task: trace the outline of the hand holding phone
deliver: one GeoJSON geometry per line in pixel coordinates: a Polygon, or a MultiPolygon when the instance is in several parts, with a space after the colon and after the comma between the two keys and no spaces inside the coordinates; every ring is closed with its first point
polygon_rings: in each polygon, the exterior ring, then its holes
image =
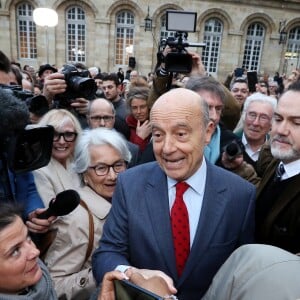
{"type": "Polygon", "coordinates": [[[247,73],[247,77],[249,92],[252,93],[256,92],[256,85],[258,82],[257,72],[255,71],[248,71],[247,73]]]}

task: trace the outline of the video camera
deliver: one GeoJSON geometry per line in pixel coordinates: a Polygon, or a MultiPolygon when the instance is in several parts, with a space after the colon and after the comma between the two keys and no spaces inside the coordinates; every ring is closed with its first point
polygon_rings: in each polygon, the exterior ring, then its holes
{"type": "Polygon", "coordinates": [[[192,57],[185,48],[190,47],[204,47],[207,45],[204,43],[189,43],[187,40],[188,32],[195,32],[196,30],[197,13],[181,11],[170,10],[166,12],[166,27],[167,31],[176,31],[175,37],[169,37],[166,39],[161,40],[159,47],[159,51],[161,54],[162,62],[165,62],[165,67],[168,72],[185,73],[190,73],[192,69],[192,57]],[[166,46],[170,46],[171,50],[165,57],[162,57],[162,52],[166,46]]]}
{"type": "Polygon", "coordinates": [[[34,170],[42,167],[48,164],[52,153],[53,127],[25,128],[28,123],[29,117],[28,109],[25,101],[21,101],[18,99],[10,88],[0,86],[0,159],[3,165],[7,165],[11,171],[17,174],[34,170]]]}
{"type": "Polygon", "coordinates": [[[18,85],[8,85],[0,84],[0,88],[5,89],[11,92],[14,96],[23,101],[24,101],[28,98],[33,97],[33,95],[30,91],[24,90],[23,91],[22,86],[18,85]]]}
{"type": "Polygon", "coordinates": [[[81,97],[86,99],[91,100],[95,97],[95,94],[97,90],[97,86],[94,79],[89,77],[89,71],[78,71],[74,65],[70,64],[66,64],[61,71],[64,75],[65,80],[67,85],[67,90],[63,93],[55,96],[55,101],[58,101],[59,107],[62,108],[68,108],[73,100],[77,98],[81,98],[81,97]]]}

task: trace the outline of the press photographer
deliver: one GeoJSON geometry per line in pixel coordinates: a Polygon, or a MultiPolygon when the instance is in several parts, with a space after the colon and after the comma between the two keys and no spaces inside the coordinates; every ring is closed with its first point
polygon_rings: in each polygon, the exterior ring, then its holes
{"type": "Polygon", "coordinates": [[[45,78],[43,93],[48,100],[49,106],[55,108],[65,108],[74,113],[79,120],[83,128],[87,128],[86,116],[89,100],[95,99],[95,94],[97,90],[97,86],[93,78],[89,78],[88,70],[78,71],[74,65],[66,64],[59,72],[51,74],[45,78]]]}

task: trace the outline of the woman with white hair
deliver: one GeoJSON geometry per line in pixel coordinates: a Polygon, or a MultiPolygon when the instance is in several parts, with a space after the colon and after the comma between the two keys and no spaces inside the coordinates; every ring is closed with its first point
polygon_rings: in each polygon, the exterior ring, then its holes
{"type": "Polygon", "coordinates": [[[85,131],[78,136],[74,154],[73,165],[73,169],[79,176],[81,181],[81,185],[77,190],[80,195],[81,199],[80,205],[72,212],[68,215],[58,218],[52,228],[56,230],[56,236],[48,250],[44,259],[52,277],[59,299],[83,300],[88,299],[96,288],[91,269],[91,254],[97,246],[102,234],[103,226],[111,206],[111,200],[116,184],[118,174],[126,170],[127,165],[131,158],[125,139],[117,132],[104,128],[98,128],[85,131]]]}

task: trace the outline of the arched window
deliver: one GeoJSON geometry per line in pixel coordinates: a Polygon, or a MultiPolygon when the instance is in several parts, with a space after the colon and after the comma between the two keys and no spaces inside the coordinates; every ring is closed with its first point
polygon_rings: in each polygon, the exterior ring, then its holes
{"type": "Polygon", "coordinates": [[[67,32],[66,36],[67,42],[66,40],[67,48],[67,62],[85,62],[86,58],[86,17],[85,13],[81,7],[76,6],[71,8],[67,10],[66,15],[66,28],[67,32]]]}
{"type": "Polygon", "coordinates": [[[243,68],[254,71],[259,71],[259,70],[261,55],[263,47],[263,43],[265,34],[265,30],[262,24],[258,23],[254,23],[248,26],[247,35],[245,45],[243,61],[243,68]]]}
{"type": "Polygon", "coordinates": [[[287,58],[294,61],[293,65],[294,65],[295,68],[299,68],[300,66],[300,57],[299,59],[300,51],[300,27],[296,27],[289,31],[288,39],[286,55],[287,58]]]}
{"type": "Polygon", "coordinates": [[[213,18],[211,19],[210,19],[205,22],[204,35],[204,42],[206,43],[206,47],[203,49],[202,54],[202,61],[206,69],[209,73],[216,73],[217,71],[218,64],[220,52],[221,42],[222,39],[223,25],[218,19],[214,18],[213,18]]]}
{"type": "Polygon", "coordinates": [[[115,65],[128,65],[129,61],[129,57],[134,57],[134,15],[129,11],[122,11],[117,14],[116,19],[116,33],[115,56],[115,65]]]}
{"type": "Polygon", "coordinates": [[[18,53],[20,58],[33,59],[37,58],[36,35],[36,26],[33,20],[33,8],[30,4],[26,3],[21,3],[23,4],[18,5],[16,12],[18,13],[16,17],[17,21],[18,53]]]}

